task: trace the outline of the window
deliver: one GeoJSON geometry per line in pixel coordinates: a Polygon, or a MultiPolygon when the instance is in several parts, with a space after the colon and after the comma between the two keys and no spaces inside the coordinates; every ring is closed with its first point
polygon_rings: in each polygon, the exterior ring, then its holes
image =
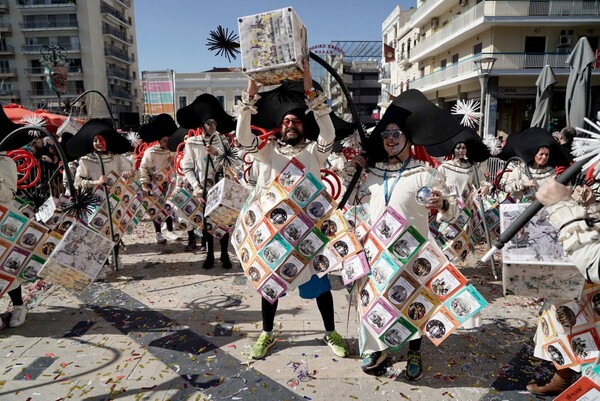
{"type": "Polygon", "coordinates": [[[9,71],[9,64],[8,60],[0,60],[0,73],[8,73],[9,71]]]}
{"type": "Polygon", "coordinates": [[[186,107],[187,105],[187,97],[185,96],[180,96],[179,99],[179,107],[180,109],[186,107]]]}
{"type": "Polygon", "coordinates": [[[452,56],[452,62],[453,64],[457,64],[459,61],[459,54],[457,53],[452,56]]]}
{"type": "Polygon", "coordinates": [[[477,43],[473,48],[473,53],[474,55],[481,54],[482,52],[482,43],[477,43]]]}
{"type": "Polygon", "coordinates": [[[447,61],[448,60],[445,59],[441,60],[440,64],[440,68],[445,68],[447,65],[447,61]]]}
{"type": "Polygon", "coordinates": [[[237,104],[239,100],[240,102],[242,97],[240,96],[242,95],[235,95],[234,98],[234,104],[237,104]]]}
{"type": "Polygon", "coordinates": [[[219,100],[220,103],[223,108],[225,107],[225,97],[221,95],[215,97],[219,100]]]}

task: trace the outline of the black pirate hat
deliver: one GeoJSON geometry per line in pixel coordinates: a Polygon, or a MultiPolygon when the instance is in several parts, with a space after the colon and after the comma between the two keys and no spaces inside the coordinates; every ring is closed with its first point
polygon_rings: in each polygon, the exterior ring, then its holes
{"type": "Polygon", "coordinates": [[[85,123],[73,138],[69,140],[66,146],[68,153],[72,158],[77,159],[85,155],[94,151],[93,144],[93,140],[96,135],[102,135],[106,142],[108,151],[114,154],[121,154],[133,151],[133,147],[125,137],[118,133],[111,123],[103,119],[91,119],[85,123]]]}
{"type": "Polygon", "coordinates": [[[367,155],[369,164],[373,165],[377,162],[384,160],[387,154],[384,148],[381,134],[389,124],[393,123],[397,124],[405,135],[410,139],[413,144],[427,146],[441,143],[451,138],[461,132],[463,128],[453,117],[450,113],[434,105],[419,91],[415,89],[410,89],[399,95],[387,109],[368,139],[367,155]]]}
{"type": "Polygon", "coordinates": [[[149,143],[157,141],[166,136],[170,137],[175,133],[178,128],[173,118],[169,114],[163,113],[154,117],[146,124],[141,125],[138,132],[143,142],[149,143]]]}
{"type": "Polygon", "coordinates": [[[177,121],[181,127],[192,129],[201,128],[207,119],[214,119],[217,123],[217,130],[221,133],[229,133],[235,129],[235,123],[233,117],[226,113],[218,99],[212,95],[206,93],[199,96],[189,105],[178,110],[176,114],[177,121]]]}
{"type": "MultiPolygon", "coordinates": [[[[258,112],[252,115],[251,120],[252,125],[263,128],[267,130],[272,130],[281,127],[283,118],[288,114],[292,114],[299,118],[303,122],[304,134],[307,139],[316,140],[319,134],[319,128],[312,111],[307,113],[308,108],[305,102],[305,95],[303,81],[291,81],[287,80],[277,87],[271,90],[259,93],[260,97],[256,105],[258,112]]],[[[336,132],[336,140],[340,140],[348,136],[357,128],[355,124],[350,123],[343,120],[332,112],[330,116],[336,132]]],[[[321,91],[321,86],[315,81],[313,81],[313,87],[321,91]]]]}
{"type": "Polygon", "coordinates": [[[486,161],[491,155],[488,148],[474,129],[468,127],[464,127],[463,130],[451,138],[439,144],[426,146],[427,153],[432,156],[437,157],[442,157],[452,155],[455,148],[459,143],[464,143],[467,149],[467,159],[474,163],[486,161]]]}
{"type": "Polygon", "coordinates": [[[191,129],[180,127],[170,136],[167,146],[170,151],[172,152],[176,152],[179,145],[181,143],[185,140],[190,130],[191,129]]]}
{"type": "Polygon", "coordinates": [[[34,139],[26,130],[17,135],[12,137],[7,141],[3,142],[4,139],[12,132],[21,127],[20,125],[14,123],[9,119],[4,111],[4,108],[0,106],[1,111],[0,114],[0,151],[9,151],[17,149],[22,147],[26,145],[34,139]]]}
{"type": "Polygon", "coordinates": [[[515,152],[515,144],[518,138],[521,134],[521,132],[516,132],[509,134],[506,138],[505,142],[500,153],[496,156],[502,160],[507,161],[511,158],[518,156],[515,152]]]}
{"type": "Polygon", "coordinates": [[[525,130],[515,139],[514,148],[515,154],[528,164],[533,161],[538,151],[542,147],[549,148],[549,158],[548,165],[553,166],[562,166],[570,164],[565,158],[558,143],[549,131],[538,127],[530,127],[525,130]]]}

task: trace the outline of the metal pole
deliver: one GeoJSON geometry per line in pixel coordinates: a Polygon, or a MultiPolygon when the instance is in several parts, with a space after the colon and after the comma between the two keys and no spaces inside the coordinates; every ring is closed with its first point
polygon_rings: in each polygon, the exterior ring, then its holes
{"type": "MultiPolygon", "coordinates": [[[[484,229],[485,236],[487,245],[490,250],[492,246],[491,238],[488,225],[485,216],[485,210],[482,198],[481,196],[477,196],[479,206],[479,210],[481,214],[482,222],[484,229]]],[[[473,164],[474,170],[475,179],[475,183],[478,189],[482,186],[481,185],[478,174],[478,168],[477,164],[473,164]]],[[[489,259],[490,261],[493,275],[495,280],[499,279],[498,278],[495,263],[493,256],[489,259]]]]}
{"type": "Polygon", "coordinates": [[[487,113],[484,107],[486,94],[487,94],[487,86],[489,75],[487,73],[479,75],[479,81],[481,89],[480,103],[481,115],[480,123],[479,128],[479,133],[480,137],[484,137],[485,133],[484,128],[485,122],[485,118],[487,113]]]}

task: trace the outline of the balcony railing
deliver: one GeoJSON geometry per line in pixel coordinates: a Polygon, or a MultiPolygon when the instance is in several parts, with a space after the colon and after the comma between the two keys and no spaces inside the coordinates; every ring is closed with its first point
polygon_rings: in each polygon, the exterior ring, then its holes
{"type": "Polygon", "coordinates": [[[129,55],[126,51],[115,48],[111,46],[105,46],[105,55],[107,56],[111,56],[119,59],[125,62],[129,63],[133,62],[129,55]]]}
{"type": "Polygon", "coordinates": [[[101,5],[101,13],[105,13],[110,15],[114,17],[121,22],[125,24],[129,25],[129,22],[125,15],[120,12],[106,3],[102,2],[101,5]]]}
{"type": "Polygon", "coordinates": [[[389,65],[390,64],[385,64],[381,67],[380,67],[378,79],[379,81],[388,80],[391,78],[391,69],[389,65]]]}
{"type": "Polygon", "coordinates": [[[63,21],[26,21],[20,24],[21,29],[74,29],[78,28],[78,23],[75,21],[61,20],[63,21]]]}
{"type": "Polygon", "coordinates": [[[76,0],[43,0],[45,1],[37,0],[17,0],[17,8],[33,8],[52,7],[61,6],[72,7],[76,7],[76,0]]]}
{"type": "Polygon", "coordinates": [[[425,0],[421,5],[417,7],[417,8],[411,16],[410,18],[411,24],[417,23],[424,17],[432,10],[443,2],[445,0],[425,0]]]}
{"type": "MultiPolygon", "coordinates": [[[[56,97],[56,93],[52,91],[48,88],[38,89],[29,90],[27,94],[30,97],[45,97],[54,98],[56,97]]],[[[66,93],[60,95],[66,97],[75,97],[79,95],[85,91],[82,89],[74,90],[76,89],[67,89],[66,93]]]]}
{"type": "Polygon", "coordinates": [[[453,64],[410,82],[410,88],[421,89],[438,84],[442,84],[446,81],[454,82],[473,77],[477,77],[476,67],[472,60],[482,57],[493,57],[497,59],[494,65],[494,71],[503,70],[503,74],[517,75],[522,74],[539,75],[541,70],[545,65],[549,65],[554,68],[556,73],[561,69],[567,69],[566,61],[569,54],[550,53],[540,54],[514,53],[482,53],[455,64],[453,64]]]}
{"type": "MultiPolygon", "coordinates": [[[[23,54],[24,53],[39,53],[41,49],[44,45],[42,44],[36,44],[34,45],[25,45],[21,46],[23,54]]],[[[67,51],[71,51],[76,52],[80,51],[81,49],[79,44],[71,44],[67,45],[58,45],[67,51]]],[[[52,46],[54,45],[49,45],[52,46]]]]}
{"type": "Polygon", "coordinates": [[[0,53],[4,53],[5,54],[9,53],[10,54],[14,54],[15,52],[14,46],[10,45],[6,45],[4,46],[0,46],[0,53]]]}
{"type": "MultiPolygon", "coordinates": [[[[45,68],[43,67],[31,67],[29,68],[25,68],[25,71],[26,75],[44,75],[45,73],[45,68]]],[[[82,67],[78,66],[71,66],[69,67],[68,68],[68,73],[71,74],[83,74],[82,67]]]]}
{"type": "Polygon", "coordinates": [[[12,29],[12,25],[9,23],[0,23],[0,32],[10,32],[12,29]]]}
{"type": "Polygon", "coordinates": [[[8,77],[17,76],[17,69],[15,68],[4,68],[0,69],[0,76],[3,77],[8,77]]]}
{"type": "Polygon", "coordinates": [[[131,44],[133,43],[133,39],[128,39],[126,33],[119,30],[111,27],[109,26],[103,25],[102,29],[102,33],[105,34],[111,35],[119,39],[124,42],[131,44]]]}
{"type": "MultiPolygon", "coordinates": [[[[561,1],[557,0],[543,1],[503,1],[485,1],[467,10],[463,13],[454,17],[446,26],[439,28],[436,32],[425,38],[411,50],[413,57],[420,57],[451,40],[460,34],[487,20],[493,22],[495,17],[512,17],[516,18],[523,17],[541,16],[556,17],[583,16],[589,17],[600,15],[600,0],[594,1],[561,1]]],[[[436,0],[429,0],[433,4],[436,0]]]]}
{"type": "Polygon", "coordinates": [[[129,0],[117,0],[118,2],[127,7],[131,7],[131,1],[129,0]]]}
{"type": "Polygon", "coordinates": [[[6,90],[0,89],[0,98],[6,99],[7,98],[18,98],[19,96],[19,91],[14,89],[6,90]]]}
{"type": "Polygon", "coordinates": [[[131,100],[133,97],[129,90],[118,88],[111,88],[113,89],[109,89],[108,93],[110,97],[118,98],[122,99],[131,100]]]}
{"type": "Polygon", "coordinates": [[[114,77],[129,81],[133,80],[126,70],[120,70],[112,68],[108,68],[107,67],[106,72],[107,77],[114,77]]]}

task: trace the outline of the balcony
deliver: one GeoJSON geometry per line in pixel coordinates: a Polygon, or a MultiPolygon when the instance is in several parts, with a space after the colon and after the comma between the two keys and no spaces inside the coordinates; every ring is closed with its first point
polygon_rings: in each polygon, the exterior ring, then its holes
{"type": "MultiPolygon", "coordinates": [[[[56,98],[56,93],[52,91],[48,88],[42,89],[35,89],[28,91],[27,95],[31,98],[56,98]]],[[[61,94],[61,97],[76,97],[85,91],[81,89],[77,90],[69,88],[65,93],[61,94]]]]}
{"type": "Polygon", "coordinates": [[[129,90],[119,87],[114,87],[110,89],[109,88],[108,95],[111,97],[119,99],[127,100],[131,100],[134,98],[133,97],[129,90]]]}
{"type": "Polygon", "coordinates": [[[0,70],[0,78],[16,78],[17,76],[17,69],[15,68],[3,68],[1,69],[0,70]]]}
{"type": "MultiPolygon", "coordinates": [[[[34,45],[25,45],[21,46],[22,52],[25,54],[39,54],[44,44],[36,44],[34,45]]],[[[79,44],[71,44],[67,45],[58,45],[64,49],[68,52],[79,52],[81,51],[80,46],[79,44]]],[[[50,45],[47,46],[54,46],[54,44],[50,45]]]]}
{"type": "Polygon", "coordinates": [[[65,7],[76,8],[76,0],[17,0],[17,8],[40,8],[61,7],[65,7]]]}
{"type": "Polygon", "coordinates": [[[0,23],[0,33],[2,32],[9,33],[7,32],[12,32],[12,25],[9,23],[0,23]]]}
{"type": "Polygon", "coordinates": [[[425,38],[411,50],[410,62],[416,62],[434,53],[438,53],[447,50],[464,41],[463,35],[474,36],[488,29],[492,26],[521,25],[531,26],[550,22],[556,24],[572,21],[583,23],[597,23],[600,12],[600,0],[587,2],[575,1],[560,1],[556,0],[544,1],[486,1],[479,4],[454,17],[447,25],[441,28],[432,28],[433,33],[425,38]]]}
{"type": "Polygon", "coordinates": [[[108,78],[113,78],[118,79],[129,82],[133,82],[133,80],[127,70],[122,70],[114,68],[107,68],[106,70],[106,74],[108,78]]]}
{"type": "Polygon", "coordinates": [[[421,5],[417,7],[417,8],[411,16],[410,19],[410,26],[414,27],[422,23],[424,19],[429,17],[431,13],[435,12],[437,8],[443,4],[445,0],[424,0],[421,5]]]}
{"type": "Polygon", "coordinates": [[[133,62],[132,58],[129,56],[128,52],[121,49],[119,49],[109,45],[105,45],[105,56],[112,57],[116,59],[129,64],[133,62]]]}
{"type": "Polygon", "coordinates": [[[4,90],[0,89],[0,99],[5,99],[3,100],[10,99],[17,99],[21,96],[20,95],[18,90],[10,89],[12,90],[4,90]]]}
{"type": "Polygon", "coordinates": [[[391,79],[391,69],[389,64],[384,64],[384,65],[380,67],[379,72],[378,82],[384,84],[389,84],[391,79]]]}
{"type": "Polygon", "coordinates": [[[109,16],[115,20],[115,22],[124,24],[130,26],[129,20],[125,17],[125,15],[109,5],[103,2],[101,4],[101,13],[105,15],[109,16]]]}
{"type": "Polygon", "coordinates": [[[128,8],[131,8],[131,1],[129,0],[117,0],[118,2],[119,3],[128,8]]]}
{"type": "Polygon", "coordinates": [[[5,45],[7,46],[0,46],[0,56],[13,56],[15,55],[15,51],[14,47],[10,45],[5,45]]]}
{"type": "Polygon", "coordinates": [[[9,10],[8,0],[0,0],[0,13],[8,12],[9,10]]]}
{"type": "MultiPolygon", "coordinates": [[[[45,74],[45,68],[43,67],[32,67],[28,68],[24,68],[26,76],[44,76],[45,74]]],[[[67,68],[70,75],[74,75],[83,74],[82,67],[78,66],[71,66],[67,68]]]]}
{"type": "MultiPolygon", "coordinates": [[[[569,70],[566,63],[569,54],[552,53],[538,54],[516,53],[485,53],[472,57],[455,64],[453,64],[410,82],[410,87],[421,90],[431,90],[454,85],[462,81],[473,78],[477,78],[476,67],[472,60],[482,57],[493,57],[497,59],[494,65],[492,75],[511,76],[539,76],[544,65],[550,65],[556,75],[569,75],[569,70]]],[[[600,74],[600,69],[595,69],[593,75],[600,74]]]]}
{"type": "Polygon", "coordinates": [[[23,30],[28,30],[32,31],[37,30],[68,30],[77,29],[78,25],[77,21],[61,20],[63,21],[26,21],[20,24],[20,28],[23,30]]]}
{"type": "Polygon", "coordinates": [[[102,32],[105,35],[109,35],[127,44],[133,44],[133,40],[132,38],[128,39],[126,34],[127,33],[109,26],[103,23],[102,32]]]}
{"type": "Polygon", "coordinates": [[[411,65],[409,57],[410,56],[404,53],[401,53],[398,59],[398,63],[400,66],[405,68],[411,65]]]}

